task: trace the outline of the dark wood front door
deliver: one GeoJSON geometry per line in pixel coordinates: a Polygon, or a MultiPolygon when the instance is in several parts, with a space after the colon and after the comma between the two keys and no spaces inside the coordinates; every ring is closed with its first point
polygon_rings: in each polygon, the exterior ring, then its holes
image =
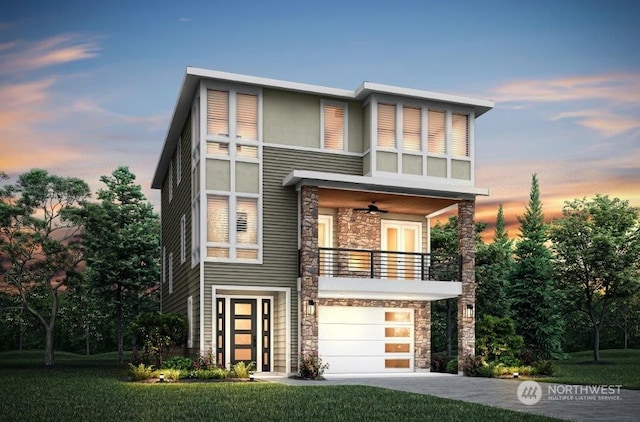
{"type": "Polygon", "coordinates": [[[230,309],[231,323],[230,350],[231,356],[230,360],[232,364],[243,361],[247,364],[256,361],[257,346],[256,341],[257,328],[256,323],[256,315],[257,299],[231,299],[231,311],[230,309]]]}

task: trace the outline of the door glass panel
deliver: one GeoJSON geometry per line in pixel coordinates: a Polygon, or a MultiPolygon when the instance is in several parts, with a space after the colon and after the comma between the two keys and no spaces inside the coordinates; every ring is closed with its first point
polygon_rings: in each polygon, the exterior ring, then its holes
{"type": "Polygon", "coordinates": [[[252,338],[252,334],[235,334],[234,337],[234,343],[237,345],[251,345],[252,338]]]}
{"type": "Polygon", "coordinates": [[[234,311],[236,315],[251,315],[252,311],[252,307],[250,303],[236,303],[234,306],[234,311]]]}
{"type": "Polygon", "coordinates": [[[406,343],[386,343],[385,346],[385,352],[388,353],[406,353],[410,352],[410,344],[406,343]]]}
{"type": "Polygon", "coordinates": [[[239,361],[248,361],[252,360],[251,348],[243,349],[236,348],[234,351],[234,360],[239,361]]]}
{"type": "Polygon", "coordinates": [[[409,368],[410,366],[410,360],[408,359],[385,359],[385,368],[409,368]]]}
{"type": "Polygon", "coordinates": [[[252,328],[252,321],[249,319],[236,319],[234,323],[235,329],[236,330],[251,330],[252,328]]]}
{"type": "Polygon", "coordinates": [[[405,327],[385,327],[385,337],[410,337],[410,329],[405,327]]]}
{"type": "Polygon", "coordinates": [[[385,312],[385,321],[395,321],[406,322],[410,322],[410,312],[385,312]]]}

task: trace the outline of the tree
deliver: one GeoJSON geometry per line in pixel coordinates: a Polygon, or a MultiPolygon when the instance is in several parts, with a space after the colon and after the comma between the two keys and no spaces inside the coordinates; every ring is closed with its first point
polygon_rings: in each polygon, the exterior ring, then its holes
{"type": "Polygon", "coordinates": [[[599,362],[600,331],[611,302],[632,294],[640,282],[640,220],[637,209],[630,207],[628,202],[615,198],[611,199],[607,196],[598,195],[591,200],[583,199],[565,202],[562,218],[553,223],[551,234],[558,268],[562,277],[562,286],[569,302],[576,309],[587,314],[593,329],[593,351],[594,361],[599,362]]]}
{"type": "Polygon", "coordinates": [[[519,240],[516,245],[514,269],[510,278],[509,296],[511,300],[513,318],[518,334],[522,335],[525,342],[525,350],[528,355],[526,360],[536,360],[562,357],[562,338],[564,331],[564,325],[560,307],[562,296],[555,280],[551,253],[545,244],[548,240],[547,227],[544,220],[537,176],[535,173],[532,178],[530,197],[524,216],[518,216],[520,227],[519,240]]]}
{"type": "Polygon", "coordinates": [[[505,224],[503,207],[500,203],[497,214],[495,230],[492,243],[486,244],[479,244],[477,256],[476,273],[478,285],[476,295],[477,315],[492,315],[498,317],[510,316],[510,302],[507,291],[510,275],[513,270],[513,241],[509,239],[505,224]]]}
{"type": "Polygon", "coordinates": [[[54,365],[54,333],[59,303],[59,295],[66,287],[68,278],[79,270],[78,265],[83,259],[83,252],[78,238],[79,228],[69,219],[70,213],[89,197],[89,186],[83,181],[76,178],[67,178],[51,175],[46,170],[34,169],[19,176],[16,184],[2,188],[0,206],[0,254],[7,263],[4,272],[4,280],[18,291],[23,307],[39,320],[45,331],[45,365],[50,366],[54,365]]]}
{"type": "Polygon", "coordinates": [[[158,216],[153,213],[152,205],[146,200],[140,186],[135,183],[135,175],[126,167],[121,166],[114,170],[111,176],[102,176],[100,180],[106,185],[106,189],[100,189],[98,193],[99,204],[87,203],[79,217],[86,227],[85,240],[87,251],[87,270],[86,277],[96,294],[115,301],[115,308],[117,324],[118,352],[119,362],[123,360],[125,326],[125,320],[133,318],[141,311],[142,302],[157,292],[160,271],[159,267],[160,251],[160,226],[158,216]]]}

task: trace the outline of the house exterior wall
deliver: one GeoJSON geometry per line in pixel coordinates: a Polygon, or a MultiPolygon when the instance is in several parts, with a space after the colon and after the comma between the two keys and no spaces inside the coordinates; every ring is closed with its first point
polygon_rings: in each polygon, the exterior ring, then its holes
{"type": "Polygon", "coordinates": [[[191,295],[193,302],[192,328],[193,338],[193,347],[192,352],[199,349],[200,316],[199,311],[200,301],[199,266],[192,268],[191,261],[192,230],[191,211],[191,164],[190,160],[191,142],[190,116],[186,121],[181,136],[181,180],[178,185],[177,147],[172,157],[173,165],[172,180],[167,173],[164,181],[161,197],[162,214],[161,219],[161,236],[163,248],[166,252],[163,272],[165,276],[165,280],[161,285],[162,311],[166,313],[178,313],[187,316],[187,298],[191,295]],[[185,216],[185,262],[181,263],[181,244],[180,221],[183,215],[185,216]],[[173,292],[169,294],[169,260],[172,255],[173,262],[173,292]],[[169,182],[173,185],[173,196],[169,202],[169,182]]]}
{"type": "Polygon", "coordinates": [[[462,201],[458,206],[458,210],[459,224],[458,228],[459,242],[459,249],[462,260],[461,276],[462,288],[462,294],[458,300],[458,341],[459,371],[462,371],[463,358],[468,355],[475,356],[475,292],[476,288],[475,277],[475,224],[474,220],[475,212],[475,201],[462,201]],[[468,304],[472,307],[473,311],[471,316],[466,315],[468,304]]]}

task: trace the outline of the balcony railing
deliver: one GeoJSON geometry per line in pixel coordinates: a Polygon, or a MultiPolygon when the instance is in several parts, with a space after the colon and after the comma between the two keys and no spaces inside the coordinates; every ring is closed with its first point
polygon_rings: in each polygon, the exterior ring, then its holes
{"type": "Polygon", "coordinates": [[[423,253],[340,248],[319,248],[319,275],[326,277],[362,278],[381,279],[428,280],[441,281],[455,281],[460,280],[460,256],[423,253]]]}

